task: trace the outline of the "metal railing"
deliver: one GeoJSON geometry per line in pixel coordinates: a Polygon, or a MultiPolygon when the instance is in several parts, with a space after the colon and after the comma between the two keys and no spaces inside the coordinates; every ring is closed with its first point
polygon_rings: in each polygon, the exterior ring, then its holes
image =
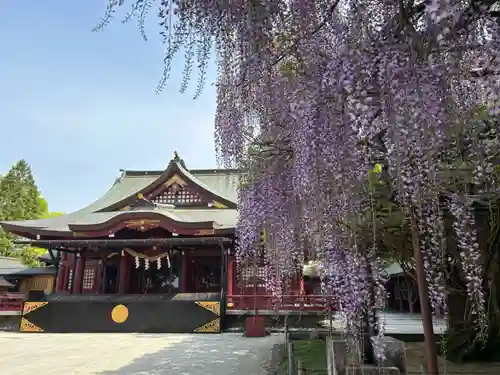
{"type": "Polygon", "coordinates": [[[271,310],[275,309],[290,310],[317,311],[323,311],[334,310],[333,301],[333,296],[317,295],[285,295],[279,296],[243,294],[241,295],[227,295],[227,310],[271,310]]]}
{"type": "Polygon", "coordinates": [[[0,296],[0,312],[6,312],[4,311],[13,312],[21,312],[23,307],[24,297],[25,296],[21,294],[8,293],[1,295],[0,296]]]}

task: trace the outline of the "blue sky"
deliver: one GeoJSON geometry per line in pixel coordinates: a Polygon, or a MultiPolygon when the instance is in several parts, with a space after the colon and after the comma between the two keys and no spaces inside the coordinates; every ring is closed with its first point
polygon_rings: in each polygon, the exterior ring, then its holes
{"type": "Polygon", "coordinates": [[[134,22],[123,25],[120,18],[131,5],[127,6],[104,32],[92,33],[92,27],[97,24],[105,9],[106,0],[79,1],[57,0],[33,1],[3,0],[0,5],[0,119],[2,138],[0,156],[0,173],[5,173],[18,159],[25,158],[32,167],[37,184],[48,202],[51,211],[73,211],[95,200],[107,190],[119,174],[119,169],[164,169],[176,149],[189,168],[210,168],[216,166],[213,139],[213,122],[215,110],[215,66],[211,66],[208,83],[200,99],[192,100],[196,85],[195,76],[187,94],[179,94],[184,59],[181,55],[174,62],[172,76],[165,91],[157,96],[154,91],[163,67],[163,48],[158,33],[156,9],[152,9],[147,25],[148,43],[143,41],[134,22]]]}

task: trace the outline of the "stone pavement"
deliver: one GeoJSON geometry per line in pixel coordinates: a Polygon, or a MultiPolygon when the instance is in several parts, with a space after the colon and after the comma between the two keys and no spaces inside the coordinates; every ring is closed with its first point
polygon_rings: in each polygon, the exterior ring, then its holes
{"type": "Polygon", "coordinates": [[[27,334],[0,332],[0,374],[6,375],[167,375],[258,375],[265,374],[265,368],[270,358],[272,345],[285,342],[282,335],[274,335],[262,338],[243,338],[241,334],[227,333],[219,335],[169,334],[27,334]]]}
{"type": "MultiPolygon", "coordinates": [[[[423,334],[423,329],[422,320],[420,314],[410,313],[386,312],[379,312],[380,319],[384,322],[386,334],[423,334]]],[[[442,334],[446,332],[446,323],[443,318],[433,317],[433,326],[435,334],[442,334]]],[[[333,319],[333,328],[337,331],[342,331],[342,325],[339,320],[333,319]]],[[[324,320],[320,322],[323,327],[328,327],[330,321],[324,320]]]]}

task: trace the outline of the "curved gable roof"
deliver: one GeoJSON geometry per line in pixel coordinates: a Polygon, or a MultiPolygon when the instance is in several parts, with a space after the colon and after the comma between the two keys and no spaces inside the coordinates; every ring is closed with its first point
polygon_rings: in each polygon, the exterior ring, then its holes
{"type": "MultiPolygon", "coordinates": [[[[133,203],[136,199],[138,194],[140,193],[149,198],[150,195],[165,184],[169,179],[175,175],[179,175],[204,191],[208,196],[229,208],[236,209],[237,205],[237,196],[238,180],[237,176],[242,174],[236,170],[229,170],[233,173],[226,175],[226,178],[232,175],[232,181],[226,181],[226,188],[222,189],[221,183],[219,186],[211,186],[210,182],[214,183],[221,180],[220,175],[217,180],[214,178],[209,179],[207,171],[205,171],[204,179],[197,177],[195,173],[188,172],[179,161],[174,159],[169,164],[167,168],[159,175],[155,173],[156,179],[147,180],[149,183],[142,187],[137,186],[135,190],[131,191],[129,195],[115,201],[109,205],[103,208],[98,210],[100,212],[118,210],[129,204],[133,203]],[[227,186],[228,184],[233,186],[227,186]]],[[[123,176],[132,175],[140,175],[136,172],[125,172],[123,176]]],[[[147,177],[152,177],[154,172],[143,172],[147,177]]],[[[214,171],[213,175],[216,177],[218,171],[214,171]]]]}
{"type": "MultiPolygon", "coordinates": [[[[188,171],[177,162],[173,160],[165,171],[123,171],[121,175],[104,195],[89,205],[75,212],[60,216],[45,219],[33,220],[0,222],[0,224],[5,230],[28,236],[28,234],[35,235],[46,235],[50,236],[71,234],[70,226],[74,224],[89,224],[103,222],[118,214],[111,209],[124,207],[129,202],[135,201],[138,193],[143,193],[162,185],[174,173],[179,173],[185,179],[198,186],[212,196],[218,199],[230,209],[236,209],[237,193],[241,171],[233,169],[208,169],[188,171]]],[[[208,220],[215,218],[216,223],[221,219],[228,228],[236,219],[236,215],[218,213],[214,210],[212,215],[205,208],[203,216],[208,220]]],[[[186,213],[182,214],[182,219],[187,220],[186,213]]],[[[201,211],[195,208],[195,212],[201,211]]]]}

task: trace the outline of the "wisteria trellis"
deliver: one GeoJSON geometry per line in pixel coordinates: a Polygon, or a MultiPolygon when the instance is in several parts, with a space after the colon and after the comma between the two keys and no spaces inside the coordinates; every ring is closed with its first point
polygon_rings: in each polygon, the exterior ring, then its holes
{"type": "MultiPolygon", "coordinates": [[[[492,115],[498,115],[498,81],[495,71],[498,66],[499,28],[494,0],[469,1],[457,0],[285,0],[160,0],[158,15],[166,47],[165,72],[157,90],[162,89],[170,73],[170,62],[177,53],[185,51],[184,92],[196,62],[199,72],[197,96],[205,83],[207,65],[215,45],[218,67],[215,139],[221,161],[227,165],[246,166],[249,177],[240,192],[240,217],[237,230],[239,258],[253,257],[258,233],[264,224],[270,234],[265,256],[268,269],[267,285],[275,293],[280,293],[287,278],[303,265],[305,248],[312,249],[328,275],[348,331],[355,334],[360,328],[356,320],[366,306],[367,293],[374,295],[372,305],[382,306],[384,277],[375,247],[367,250],[360,247],[355,229],[357,217],[365,208],[366,178],[374,163],[373,152],[362,145],[375,137],[383,135],[387,168],[398,201],[417,222],[431,300],[435,308],[445,304],[445,247],[442,198],[448,182],[441,174],[448,166],[441,157],[450,140],[471,118],[471,113],[481,105],[492,115]]],[[[468,280],[467,291],[475,307],[474,313],[480,327],[486,324],[485,304],[481,281],[481,260],[468,190],[445,197],[449,211],[453,214],[461,261],[468,280]]],[[[468,162],[472,165],[474,190],[484,192],[497,189],[490,178],[493,166],[484,142],[470,142],[468,162]]],[[[133,0],[129,19],[136,14],[142,32],[146,12],[152,5],[152,0],[133,0]]],[[[104,25],[125,0],[109,0],[104,25]]],[[[497,128],[488,129],[497,138],[497,128]]]]}

